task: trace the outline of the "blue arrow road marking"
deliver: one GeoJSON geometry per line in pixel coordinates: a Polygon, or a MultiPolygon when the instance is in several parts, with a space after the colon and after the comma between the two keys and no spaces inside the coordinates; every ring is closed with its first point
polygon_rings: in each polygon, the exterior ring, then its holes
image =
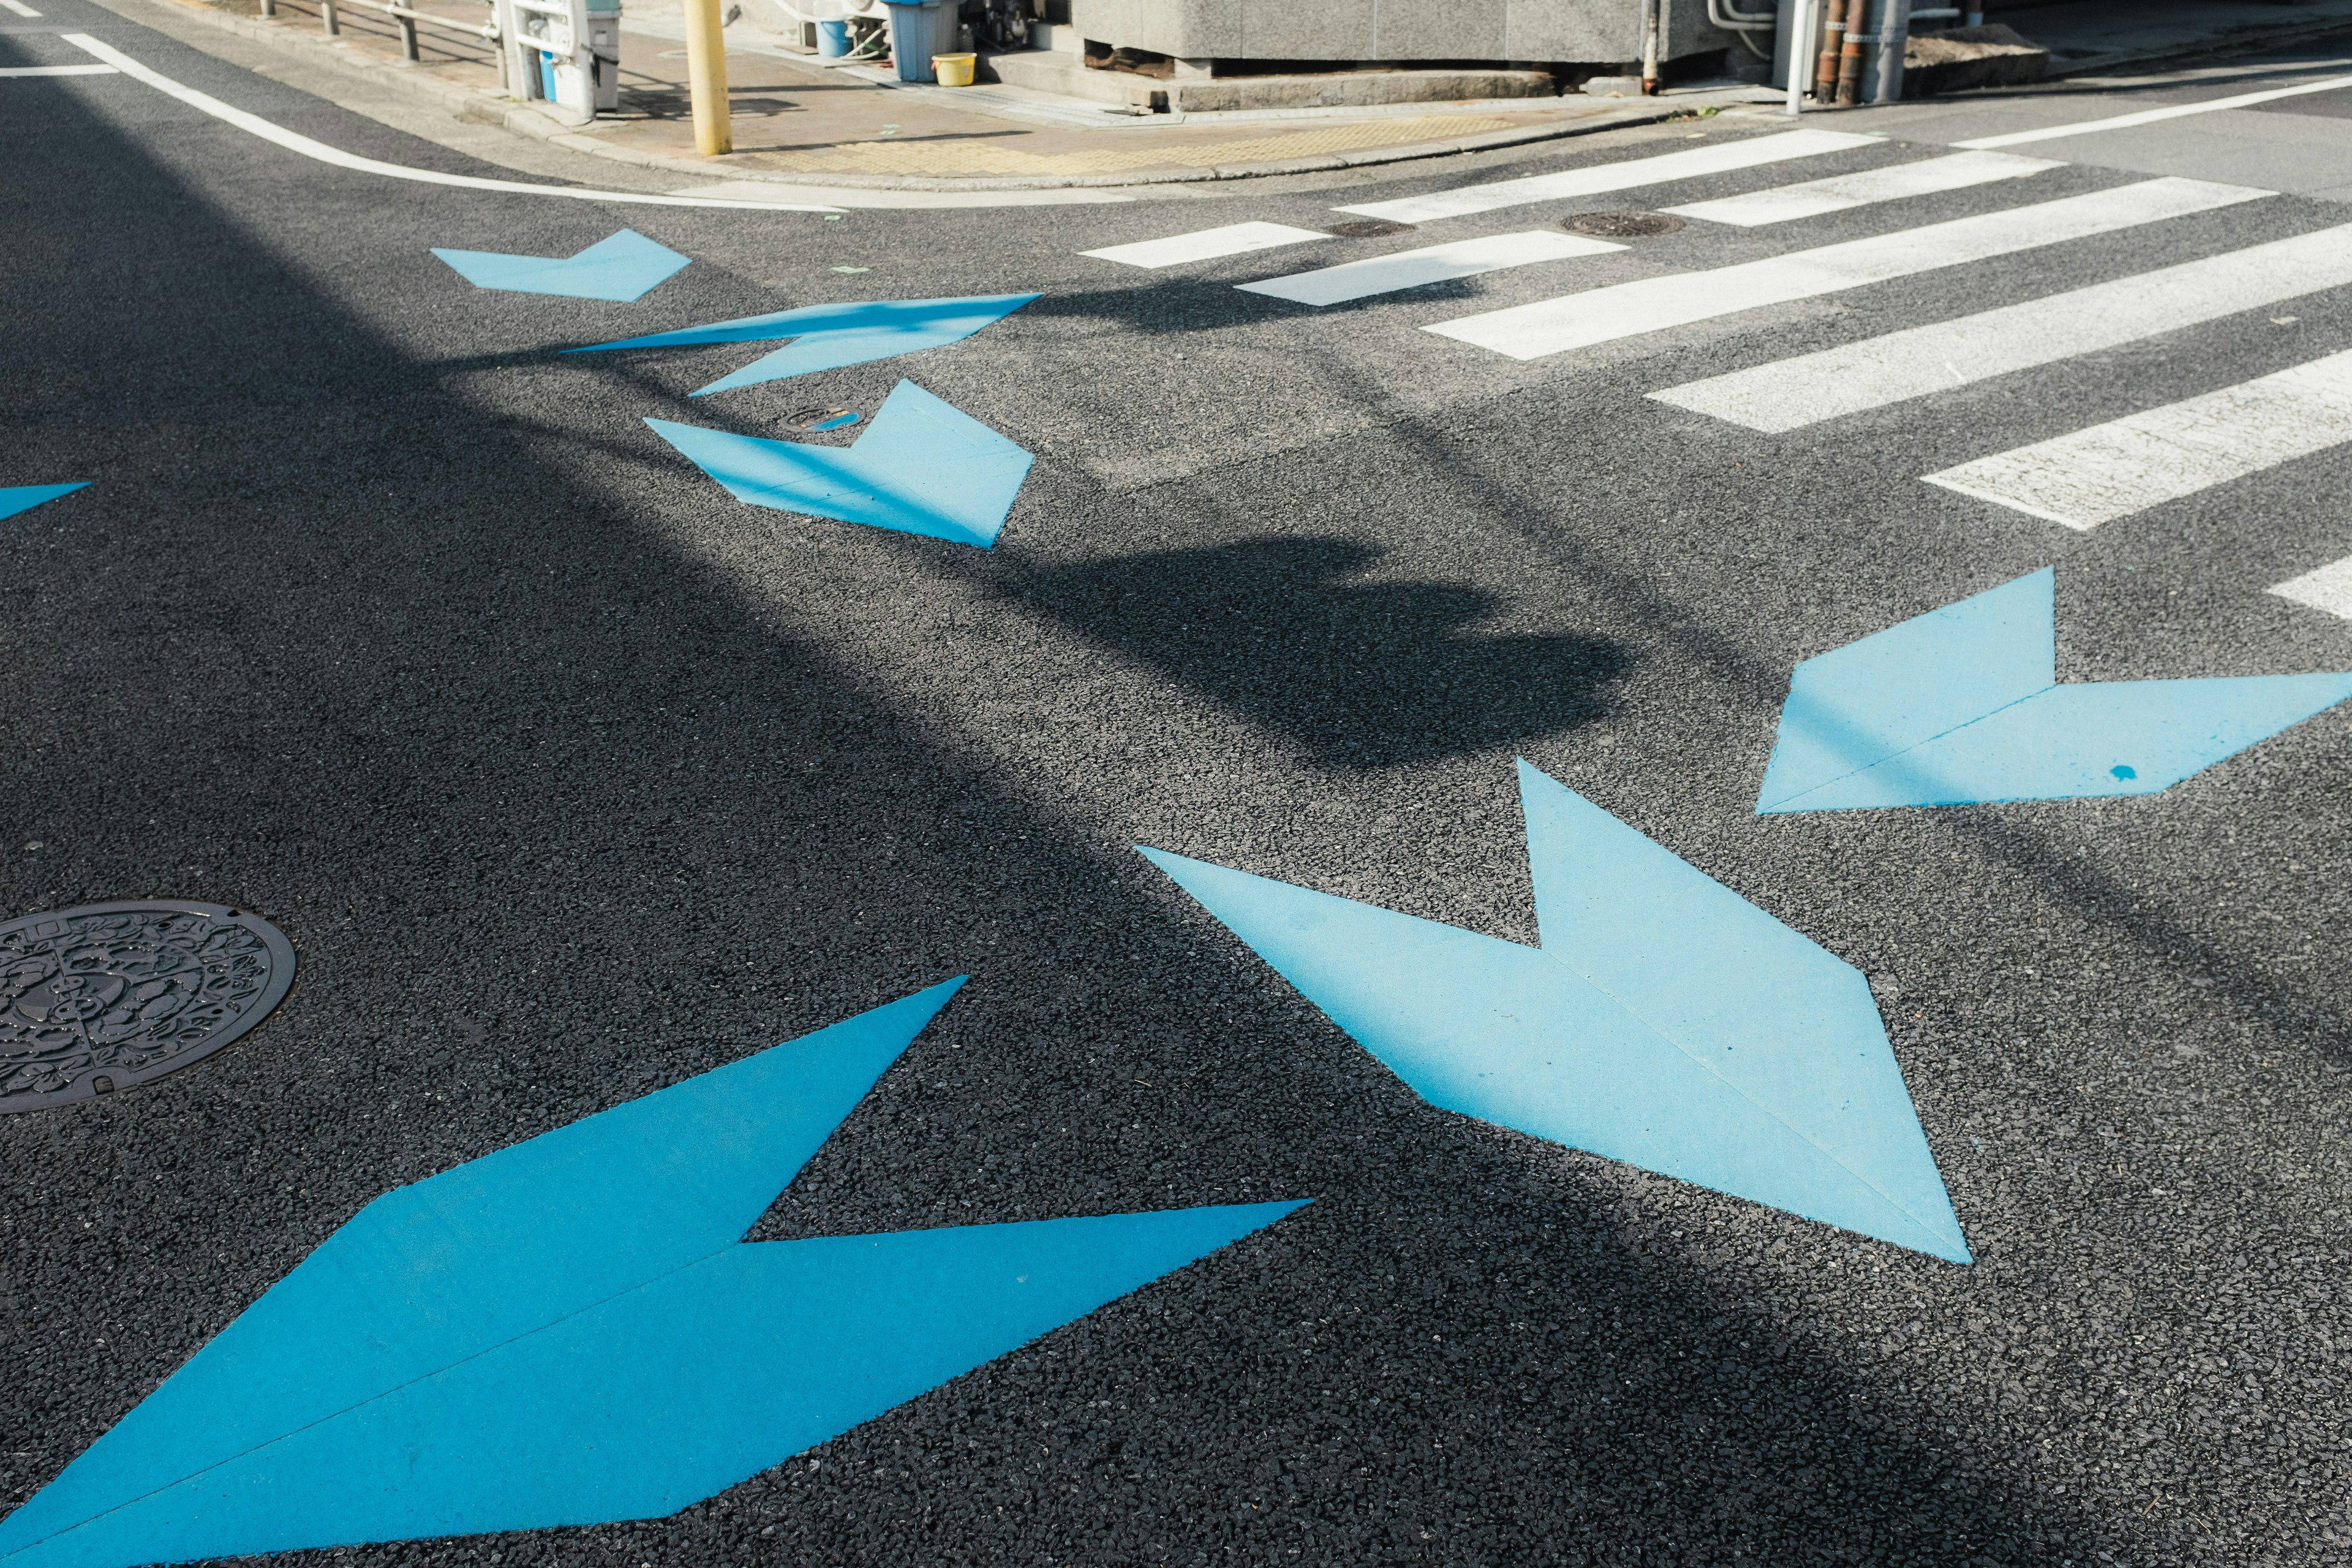
{"type": "Polygon", "coordinates": [[[767,1243],[740,1237],[961,983],[956,980],[387,1194],[360,1212],[34,1498],[0,1523],[0,1561],[16,1568],[99,1568],[475,1531],[599,1522],[669,1514],[869,1419],[1275,1221],[1299,1205],[1276,1203],[767,1243]]]}
{"type": "Polygon", "coordinates": [[[1758,814],[2154,794],[2352,696],[2352,673],[2058,684],[2055,674],[2054,570],[2047,568],[1887,629],[1798,665],[1757,805],[1758,814]]]}
{"type": "Polygon", "coordinates": [[[10,487],[0,487],[0,519],[12,517],[41,504],[88,486],[89,481],[68,483],[10,487]]]}
{"type": "Polygon", "coordinates": [[[690,263],[689,258],[625,228],[566,259],[435,247],[432,253],[480,289],[627,302],[635,300],[690,263]]]}
{"type": "Polygon", "coordinates": [[[577,353],[625,349],[794,340],[789,344],[695,392],[697,395],[891,357],[961,341],[1039,297],[1032,294],[845,303],[806,307],[565,351],[577,353]]]}
{"type": "Polygon", "coordinates": [[[765,439],[656,419],[646,423],[732,494],[748,504],[992,547],[1033,461],[1032,454],[913,384],[901,380],[861,437],[848,448],[765,439]]]}
{"type": "Polygon", "coordinates": [[[1535,949],[1156,850],[1142,851],[1350,1036],[1433,1105],[1958,1262],[1969,1256],[1864,978],[1857,971],[1522,761],[1519,773],[1540,942],[1535,949]]]}

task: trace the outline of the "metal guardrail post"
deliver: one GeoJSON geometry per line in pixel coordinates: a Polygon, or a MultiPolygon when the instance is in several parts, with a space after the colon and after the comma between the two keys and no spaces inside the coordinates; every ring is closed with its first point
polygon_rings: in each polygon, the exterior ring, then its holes
{"type": "Polygon", "coordinates": [[[340,36],[340,27],[336,0],[320,0],[320,15],[325,34],[330,37],[340,36]]]}
{"type": "Polygon", "coordinates": [[[400,29],[404,58],[412,64],[420,60],[417,26],[414,16],[395,12],[394,18],[400,29]]]}
{"type": "Polygon", "coordinates": [[[276,0],[260,0],[259,14],[264,19],[274,19],[277,14],[276,0]]]}

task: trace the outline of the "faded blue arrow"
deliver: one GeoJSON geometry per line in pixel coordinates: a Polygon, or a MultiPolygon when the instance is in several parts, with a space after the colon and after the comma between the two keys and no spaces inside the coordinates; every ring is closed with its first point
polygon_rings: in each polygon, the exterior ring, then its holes
{"type": "Polygon", "coordinates": [[[805,307],[564,351],[576,353],[624,349],[795,340],[695,393],[693,396],[900,355],[961,341],[1040,296],[1030,294],[845,303],[805,307]]]}
{"type": "Polygon", "coordinates": [[[89,481],[69,483],[10,487],[0,487],[0,519],[12,517],[50,500],[87,487],[89,481]]]}
{"type": "Polygon", "coordinates": [[[1540,946],[1533,948],[1156,850],[1141,851],[1344,1030],[1433,1105],[1958,1262],[1969,1257],[1864,977],[1856,970],[1522,761],[1519,776],[1540,946]]]}
{"type": "Polygon", "coordinates": [[[2352,673],[2058,684],[2055,672],[2054,570],[2043,569],[1797,665],[1756,809],[1759,814],[2153,794],[2351,697],[2352,673]]]}
{"type": "Polygon", "coordinates": [[[0,1561],[15,1568],[102,1568],[391,1540],[617,1521],[671,1513],[845,1431],[1271,1223],[1298,1205],[1276,1203],[762,1243],[740,1239],[961,982],[957,980],[389,1193],[362,1210],[30,1500],[0,1522],[0,1561]]]}
{"type": "Polygon", "coordinates": [[[566,259],[435,247],[434,254],[480,289],[627,302],[636,300],[690,263],[688,258],[634,231],[625,228],[566,259]]]}
{"type": "Polygon", "coordinates": [[[992,547],[1033,461],[1032,454],[913,384],[903,380],[893,389],[867,429],[848,447],[771,440],[651,418],[646,424],[740,500],[749,504],[992,547]]]}

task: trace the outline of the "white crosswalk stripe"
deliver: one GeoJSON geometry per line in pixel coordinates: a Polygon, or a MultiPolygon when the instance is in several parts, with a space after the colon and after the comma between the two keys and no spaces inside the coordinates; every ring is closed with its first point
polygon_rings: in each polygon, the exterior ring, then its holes
{"type": "Polygon", "coordinates": [[[1962,149],[1992,149],[2133,128],[2182,117],[2249,107],[2310,94],[2352,88],[2352,77],[2338,77],[2287,87],[2163,107],[2098,119],[1972,139],[1952,144],[1962,149]]]}
{"type": "Polygon", "coordinates": [[[2347,352],[2221,390],[1925,476],[1926,481],[2078,530],[2088,529],[2352,440],[2352,352],[2347,352]]]}
{"type": "Polygon", "coordinates": [[[1734,196],[1667,207],[1663,211],[1686,217],[1744,226],[1760,226],[1877,203],[1936,194],[2031,175],[2064,165],[2058,161],[1990,152],[1966,152],[1936,158],[1771,188],[1734,196]]]}
{"type": "Polygon", "coordinates": [[[1556,231],[1538,230],[1482,237],[1384,255],[1302,273],[1237,285],[1240,289],[1318,307],[1528,264],[1624,250],[1622,245],[1556,231]]]}
{"type": "Polygon", "coordinates": [[[1423,330],[1524,360],[1667,329],[2259,199],[2272,193],[2202,181],[2168,177],[1939,223],[1709,270],[1651,278],[1429,325],[1423,330]]]}
{"type": "Polygon", "coordinates": [[[2352,225],[2261,245],[1679,385],[1649,395],[1656,400],[1762,431],[1780,433],[2091,353],[2352,282],[2352,225]]]}
{"type": "Polygon", "coordinates": [[[1464,187],[1421,196],[1337,207],[1339,212],[1413,224],[1481,213],[1537,202],[1582,197],[1881,144],[1881,137],[1805,129],[1659,155],[1464,187]]]}
{"type": "Polygon", "coordinates": [[[1080,253],[1087,256],[1145,268],[1158,268],[1335,237],[1325,232],[1260,221],[1232,225],[1151,240],[1118,245],[1080,253]]]}
{"type": "Polygon", "coordinates": [[[2352,621],[2352,557],[2346,557],[2271,587],[2268,592],[2352,621]]]}

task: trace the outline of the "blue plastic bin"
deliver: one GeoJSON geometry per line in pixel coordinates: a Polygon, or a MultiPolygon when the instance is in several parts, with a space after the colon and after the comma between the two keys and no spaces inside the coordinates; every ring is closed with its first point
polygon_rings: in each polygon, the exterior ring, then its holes
{"type": "Polygon", "coordinates": [[[887,0],[890,45],[898,79],[910,82],[932,82],[936,79],[930,60],[935,55],[957,52],[960,27],[959,6],[953,0],[887,0]]]}
{"type": "Polygon", "coordinates": [[[818,55],[826,58],[837,58],[846,55],[849,50],[848,28],[846,21],[823,21],[815,24],[818,55]]]}

